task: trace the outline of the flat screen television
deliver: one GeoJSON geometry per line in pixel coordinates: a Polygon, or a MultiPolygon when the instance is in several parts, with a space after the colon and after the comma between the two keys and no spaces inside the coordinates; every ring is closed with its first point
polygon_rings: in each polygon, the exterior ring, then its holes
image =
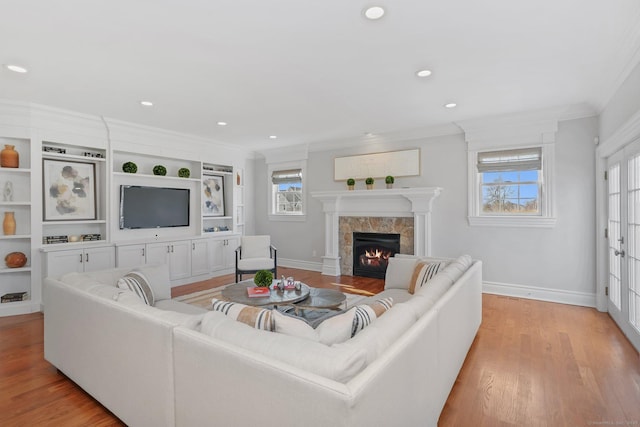
{"type": "Polygon", "coordinates": [[[119,223],[120,229],[134,229],[189,226],[190,212],[190,190],[181,188],[169,188],[142,186],[134,186],[120,185],[120,198],[119,223]]]}

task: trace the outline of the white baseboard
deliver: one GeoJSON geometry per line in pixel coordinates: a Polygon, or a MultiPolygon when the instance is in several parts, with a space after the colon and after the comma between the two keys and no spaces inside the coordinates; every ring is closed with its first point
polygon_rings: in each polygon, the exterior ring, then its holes
{"type": "Polygon", "coordinates": [[[545,301],[559,303],[581,306],[592,307],[596,307],[596,297],[595,293],[590,293],[571,291],[512,284],[483,281],[483,293],[493,294],[545,301]]]}
{"type": "Polygon", "coordinates": [[[290,259],[282,258],[278,257],[278,266],[307,270],[311,271],[322,272],[323,264],[319,262],[315,262],[305,261],[290,259]]]}

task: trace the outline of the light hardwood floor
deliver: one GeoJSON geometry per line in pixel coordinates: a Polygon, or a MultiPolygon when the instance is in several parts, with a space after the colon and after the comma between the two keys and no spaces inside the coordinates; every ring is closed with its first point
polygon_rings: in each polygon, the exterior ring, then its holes
{"type": "MultiPolygon", "coordinates": [[[[557,426],[640,425],[640,358],[609,316],[594,309],[491,295],[483,295],[483,322],[441,416],[439,426],[557,426]]],[[[43,314],[35,314],[0,318],[0,426],[107,426],[123,424],[96,401],[43,359],[43,314]]],[[[347,290],[352,288],[335,284],[349,285],[368,292],[379,292],[383,286],[382,280],[348,277],[333,278],[302,270],[282,269],[278,273],[291,275],[312,285],[347,290]]],[[[207,281],[173,288],[173,297],[232,282],[233,277],[229,275],[207,281]]]]}

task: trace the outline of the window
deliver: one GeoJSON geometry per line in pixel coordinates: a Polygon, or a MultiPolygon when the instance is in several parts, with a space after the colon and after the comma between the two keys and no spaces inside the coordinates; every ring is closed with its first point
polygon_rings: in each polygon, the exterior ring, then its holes
{"type": "Polygon", "coordinates": [[[480,184],[481,215],[541,215],[540,205],[541,185],[542,153],[541,148],[537,148],[485,152],[477,153],[477,168],[480,184]]]}
{"type": "Polygon", "coordinates": [[[302,169],[290,169],[286,170],[274,170],[271,175],[272,185],[272,214],[279,215],[299,215],[303,214],[303,190],[302,169]]]}
{"type": "Polygon", "coordinates": [[[469,151],[469,224],[474,225],[540,227],[552,227],[556,223],[553,213],[552,186],[553,144],[543,144],[543,146],[485,151],[469,151]]]}

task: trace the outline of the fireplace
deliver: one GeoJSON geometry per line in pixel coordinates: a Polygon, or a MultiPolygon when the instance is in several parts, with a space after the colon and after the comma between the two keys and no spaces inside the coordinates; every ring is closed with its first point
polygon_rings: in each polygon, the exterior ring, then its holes
{"type": "Polygon", "coordinates": [[[375,233],[353,232],[353,275],[358,276],[378,278],[384,278],[388,263],[388,259],[400,251],[400,234],[382,233],[375,233]]]}

